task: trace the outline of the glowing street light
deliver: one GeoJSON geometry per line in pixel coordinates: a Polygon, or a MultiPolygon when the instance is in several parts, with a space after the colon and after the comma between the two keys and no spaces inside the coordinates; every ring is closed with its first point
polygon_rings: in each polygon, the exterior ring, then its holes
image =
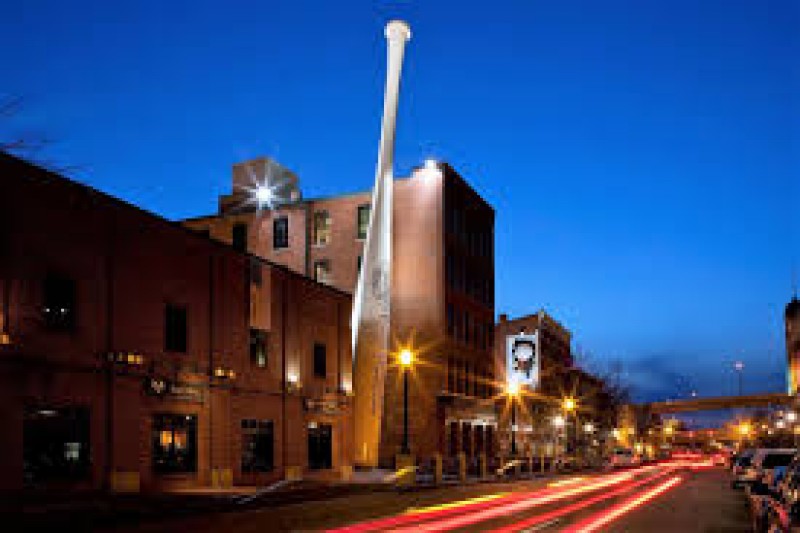
{"type": "Polygon", "coordinates": [[[749,434],[752,428],[751,427],[749,423],[743,422],[738,427],[739,434],[745,437],[749,434]]]}
{"type": "Polygon", "coordinates": [[[560,415],[556,415],[553,419],[552,421],[553,425],[557,428],[561,428],[565,426],[565,421],[564,417],[560,415]]]}
{"type": "Polygon", "coordinates": [[[570,397],[562,399],[562,409],[567,412],[573,412],[577,407],[577,403],[575,399],[570,397]]]}
{"type": "Polygon", "coordinates": [[[587,423],[583,425],[585,426],[583,428],[586,433],[593,433],[595,429],[594,425],[590,422],[587,423]]]}
{"type": "Polygon", "coordinates": [[[794,411],[790,411],[786,413],[785,417],[788,422],[793,423],[797,420],[797,415],[794,411]]]}
{"type": "Polygon", "coordinates": [[[409,348],[403,348],[399,354],[399,360],[400,364],[403,369],[403,437],[401,449],[401,453],[405,455],[410,454],[409,443],[408,420],[408,375],[414,359],[414,354],[409,348]]]}

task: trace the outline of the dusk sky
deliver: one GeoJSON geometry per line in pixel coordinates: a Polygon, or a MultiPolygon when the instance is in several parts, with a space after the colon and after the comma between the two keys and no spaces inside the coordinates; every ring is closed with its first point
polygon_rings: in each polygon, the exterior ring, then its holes
{"type": "Polygon", "coordinates": [[[733,360],[745,361],[745,391],[784,391],[783,308],[792,295],[792,277],[800,278],[800,2],[747,0],[411,2],[264,2],[74,2],[29,0],[3,2],[0,43],[4,53],[0,96],[23,97],[23,110],[0,133],[36,132],[54,140],[39,157],[74,168],[72,177],[171,219],[214,213],[218,195],[230,192],[230,165],[255,156],[271,155],[298,174],[306,198],[368,189],[374,181],[386,60],[383,26],[391,17],[407,19],[412,29],[402,80],[397,134],[396,173],[400,176],[429,156],[448,161],[496,208],[496,311],[514,316],[545,309],[570,329],[589,369],[606,371],[617,363],[639,399],[736,393],[733,360]]]}

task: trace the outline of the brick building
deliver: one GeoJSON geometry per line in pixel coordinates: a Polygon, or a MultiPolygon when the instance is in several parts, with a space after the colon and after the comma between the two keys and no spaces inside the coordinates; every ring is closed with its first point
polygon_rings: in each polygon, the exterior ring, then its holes
{"type": "MultiPolygon", "coordinates": [[[[410,386],[410,440],[412,453],[420,457],[439,452],[454,454],[464,450],[470,456],[492,444],[482,428],[495,417],[492,404],[494,295],[494,211],[448,164],[430,162],[412,172],[411,176],[394,182],[391,324],[392,337],[397,345],[411,343],[419,351],[410,386]]],[[[233,193],[220,198],[218,214],[184,221],[188,227],[333,286],[350,293],[355,289],[369,221],[370,193],[366,192],[321,199],[301,199],[298,189],[286,186],[260,207],[252,201],[255,185],[266,179],[281,184],[296,184],[296,176],[270,159],[262,158],[233,166],[233,193]]],[[[399,368],[390,363],[387,373],[380,452],[381,463],[388,464],[399,449],[402,432],[402,392],[399,368]]]]}
{"type": "Polygon", "coordinates": [[[0,488],[110,488],[118,490],[163,490],[191,486],[265,483],[288,476],[336,476],[352,467],[351,404],[350,294],[314,281],[286,267],[246,254],[109,196],[8,155],[0,154],[0,418],[4,437],[0,441],[0,488]]]}
{"type": "Polygon", "coordinates": [[[800,301],[795,295],[785,308],[785,336],[787,356],[788,380],[788,389],[789,394],[796,396],[800,387],[800,301]]]}
{"type": "Polygon", "coordinates": [[[536,390],[522,390],[517,398],[513,400],[507,396],[500,402],[499,419],[499,452],[507,456],[510,452],[511,401],[517,402],[516,412],[517,432],[515,436],[517,451],[520,455],[548,458],[578,453],[583,456],[598,456],[601,452],[604,439],[616,423],[616,408],[604,382],[575,365],[571,350],[571,332],[544,311],[514,319],[501,314],[495,328],[494,358],[496,375],[499,383],[506,384],[507,347],[506,342],[507,336],[538,332],[540,347],[540,384],[536,390]],[[575,399],[575,411],[565,412],[563,402],[565,398],[575,399]],[[564,426],[557,426],[553,423],[556,417],[564,418],[564,426]]]}

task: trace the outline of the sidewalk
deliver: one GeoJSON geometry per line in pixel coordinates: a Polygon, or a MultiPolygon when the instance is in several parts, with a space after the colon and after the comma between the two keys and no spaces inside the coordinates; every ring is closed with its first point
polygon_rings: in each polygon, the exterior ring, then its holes
{"type": "Polygon", "coordinates": [[[471,486],[478,490],[481,485],[512,485],[557,477],[561,474],[537,475],[533,478],[513,479],[469,479],[464,483],[449,481],[439,486],[424,484],[399,489],[393,484],[382,481],[383,475],[365,473],[348,482],[302,481],[278,484],[276,488],[247,486],[226,488],[203,487],[156,494],[73,493],[58,495],[23,495],[0,501],[0,517],[6,526],[3,531],[51,531],[55,528],[61,529],[68,523],[71,530],[91,530],[126,526],[219,513],[248,511],[266,507],[271,508],[306,502],[315,502],[337,498],[383,493],[430,493],[438,489],[459,487],[466,489],[471,486]]]}

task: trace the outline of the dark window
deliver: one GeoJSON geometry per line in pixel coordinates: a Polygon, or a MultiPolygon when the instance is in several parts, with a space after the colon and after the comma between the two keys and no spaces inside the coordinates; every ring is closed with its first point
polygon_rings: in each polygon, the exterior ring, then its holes
{"type": "Polygon", "coordinates": [[[153,454],[152,458],[154,471],[158,473],[180,473],[197,472],[197,415],[165,414],[155,414],[153,418],[152,437],[153,454]]]}
{"type": "Polygon", "coordinates": [[[243,223],[237,223],[233,225],[232,232],[232,245],[235,250],[242,252],[247,252],[247,224],[243,223]]]}
{"type": "Polygon", "coordinates": [[[71,331],[75,329],[76,315],[76,285],[74,280],[64,277],[51,274],[47,276],[44,282],[43,307],[43,316],[46,327],[53,330],[64,331],[71,331]]]}
{"type": "Polygon", "coordinates": [[[455,362],[452,356],[448,358],[447,377],[448,381],[447,384],[447,388],[448,392],[456,392],[456,371],[455,362]]]}
{"type": "Polygon", "coordinates": [[[447,331],[448,335],[452,337],[454,335],[455,327],[454,309],[452,304],[447,304],[446,311],[447,331]]]}
{"type": "Polygon", "coordinates": [[[314,376],[322,378],[326,377],[327,355],[326,345],[321,343],[314,343],[313,350],[313,364],[314,376]]]}
{"type": "Polygon", "coordinates": [[[308,465],[310,470],[328,469],[332,468],[332,425],[311,423],[308,429],[308,465]]]}
{"type": "Polygon", "coordinates": [[[242,457],[241,466],[242,472],[268,472],[274,469],[274,425],[272,420],[260,420],[248,419],[241,421],[242,439],[242,457]]]}
{"type": "Polygon", "coordinates": [[[366,204],[358,206],[357,211],[357,239],[365,239],[367,235],[371,207],[369,204],[366,204]]]}
{"type": "Polygon", "coordinates": [[[314,272],[314,280],[321,283],[328,283],[330,279],[330,262],[325,259],[316,261],[315,260],[313,274],[314,272]]]}
{"type": "Polygon", "coordinates": [[[289,246],[288,239],[288,217],[284,216],[273,219],[273,248],[278,249],[286,248],[289,246]]]}
{"type": "Polygon", "coordinates": [[[257,286],[261,286],[262,282],[262,270],[261,265],[258,260],[253,258],[250,264],[250,282],[257,286]]]}
{"type": "Polygon", "coordinates": [[[361,269],[363,260],[363,256],[359,255],[357,257],[357,261],[356,280],[360,274],[361,269]]]}
{"type": "Polygon", "coordinates": [[[187,311],[185,307],[167,304],[165,308],[165,351],[174,352],[186,353],[187,349],[187,311]]]}
{"type": "Polygon", "coordinates": [[[39,482],[51,480],[80,480],[88,478],[90,474],[90,424],[89,409],[85,407],[53,408],[49,407],[31,407],[24,410],[23,431],[23,468],[25,485],[35,486],[39,482]]]}
{"type": "Polygon", "coordinates": [[[260,368],[266,367],[267,363],[267,332],[259,329],[251,328],[250,331],[250,355],[252,364],[260,368]]]}
{"type": "Polygon", "coordinates": [[[449,455],[455,457],[458,453],[458,422],[450,422],[449,427],[449,455]]]}

